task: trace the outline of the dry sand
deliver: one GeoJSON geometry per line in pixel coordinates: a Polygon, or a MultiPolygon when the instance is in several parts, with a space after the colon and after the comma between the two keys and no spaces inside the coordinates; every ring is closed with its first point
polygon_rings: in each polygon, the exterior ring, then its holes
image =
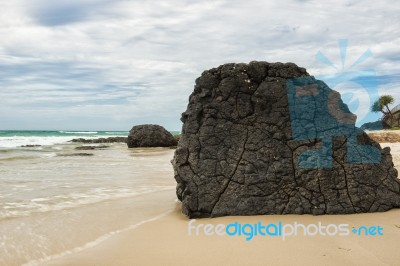
{"type": "MultiPolygon", "coordinates": [[[[275,223],[279,222],[288,223],[318,224],[320,222],[325,225],[331,223],[338,224],[345,223],[352,227],[380,225],[383,229],[383,236],[357,236],[352,234],[348,236],[294,236],[284,240],[278,237],[263,236],[256,236],[250,241],[246,241],[244,236],[188,236],[188,219],[181,214],[179,203],[173,201],[175,196],[171,190],[171,195],[162,204],[171,204],[171,212],[161,217],[143,223],[132,229],[115,235],[95,246],[49,261],[44,265],[400,265],[400,208],[383,213],[377,213],[346,215],[326,215],[322,216],[300,215],[286,215],[239,217],[226,217],[196,220],[194,223],[228,224],[237,221],[241,223],[275,223]]],[[[382,147],[391,146],[396,168],[400,170],[400,143],[381,143],[382,147]]]]}
{"type": "Polygon", "coordinates": [[[400,130],[384,130],[380,131],[369,131],[368,134],[371,138],[380,143],[396,143],[400,142],[400,130]]]}

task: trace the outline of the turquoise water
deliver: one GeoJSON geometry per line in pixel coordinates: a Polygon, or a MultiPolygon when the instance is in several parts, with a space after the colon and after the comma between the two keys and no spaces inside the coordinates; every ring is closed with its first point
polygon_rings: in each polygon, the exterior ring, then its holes
{"type": "MultiPolygon", "coordinates": [[[[129,132],[127,131],[77,131],[63,130],[57,131],[37,130],[33,131],[27,130],[22,131],[10,130],[0,130],[0,149],[5,148],[15,148],[20,147],[26,145],[38,145],[42,146],[47,145],[52,145],[66,143],[71,140],[77,138],[88,138],[86,139],[100,138],[115,137],[128,136],[129,132]]],[[[180,133],[177,131],[171,131],[172,135],[176,135],[180,133]]]]}
{"type": "Polygon", "coordinates": [[[174,150],[167,148],[137,149],[129,149],[125,143],[90,144],[69,142],[77,137],[87,139],[128,136],[129,131],[72,131],[68,130],[52,131],[15,131],[0,130],[0,265],[19,265],[32,261],[31,265],[36,265],[35,260],[47,259],[54,255],[70,252],[77,248],[85,247],[88,243],[92,243],[113,232],[127,228],[166,211],[164,205],[155,204],[169,199],[173,205],[175,196],[175,183],[171,161],[174,150]],[[83,146],[102,146],[96,149],[80,150],[83,146]],[[167,198],[160,196],[165,194],[167,198]]]}
{"type": "Polygon", "coordinates": [[[56,137],[73,136],[82,135],[90,137],[97,137],[120,136],[127,136],[129,132],[127,131],[67,131],[69,130],[61,131],[32,131],[26,130],[22,131],[8,130],[0,130],[0,137],[56,137]]]}
{"type": "MultiPolygon", "coordinates": [[[[36,136],[40,137],[41,136],[46,137],[55,136],[59,136],[61,137],[66,136],[70,136],[83,135],[91,137],[97,137],[120,136],[127,136],[129,133],[129,131],[67,131],[69,130],[61,131],[41,131],[33,130],[35,131],[25,130],[21,131],[11,130],[0,130],[0,137],[6,137],[23,136],[27,137],[36,136]]],[[[181,132],[177,131],[170,131],[172,135],[177,135],[181,132]]]]}
{"type": "MultiPolygon", "coordinates": [[[[40,261],[92,245],[107,236],[170,210],[175,200],[175,183],[171,161],[174,150],[167,148],[137,149],[129,149],[125,143],[90,144],[90,146],[103,146],[99,149],[82,151],[92,156],[69,156],[83,152],[77,149],[88,144],[66,142],[58,144],[34,147],[0,148],[0,265],[41,265],[40,261]]],[[[63,139],[67,137],[41,136],[31,136],[18,138],[54,138],[63,139]]]]}

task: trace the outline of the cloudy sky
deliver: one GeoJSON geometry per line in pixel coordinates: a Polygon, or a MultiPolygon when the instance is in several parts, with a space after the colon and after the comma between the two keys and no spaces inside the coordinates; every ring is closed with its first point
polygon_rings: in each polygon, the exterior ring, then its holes
{"type": "MultiPolygon", "coordinates": [[[[358,72],[368,70],[377,80],[380,94],[391,93],[400,101],[400,6],[389,0],[381,1],[304,1],[298,0],[258,1],[220,0],[212,1],[177,0],[163,1],[106,0],[2,0],[0,4],[0,129],[111,130],[129,130],[133,124],[150,123],[160,124],[171,130],[181,130],[180,115],[186,108],[188,97],[193,89],[194,81],[203,70],[230,62],[268,61],[293,62],[308,69],[309,73],[318,77],[337,75],[342,71],[358,72]],[[343,65],[338,44],[339,39],[347,39],[347,54],[343,65]],[[353,65],[364,52],[371,56],[359,64],[353,65]],[[321,53],[334,65],[322,61],[321,53]]],[[[364,102],[363,93],[356,93],[350,101],[358,100],[364,102]]],[[[346,84],[355,84],[350,79],[346,84]]]]}

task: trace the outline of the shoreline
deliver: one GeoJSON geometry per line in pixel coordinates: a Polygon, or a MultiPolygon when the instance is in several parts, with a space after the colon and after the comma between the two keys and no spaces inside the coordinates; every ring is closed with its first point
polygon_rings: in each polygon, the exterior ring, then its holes
{"type": "Polygon", "coordinates": [[[7,173],[0,176],[0,180],[3,184],[0,188],[0,265],[20,265],[27,262],[81,247],[109,233],[123,229],[170,210],[175,198],[174,192],[175,186],[174,180],[170,178],[173,174],[169,161],[172,156],[173,150],[166,148],[128,149],[126,144],[111,144],[109,148],[89,150],[94,155],[89,157],[75,156],[63,156],[77,153],[76,144],[72,144],[25,151],[26,155],[37,154],[33,157],[0,160],[0,172],[7,173]],[[47,156],[49,152],[54,156],[47,156]],[[173,202],[169,206],[168,201],[173,202]]]}
{"type": "MultiPolygon", "coordinates": [[[[51,166],[58,170],[61,162],[76,165],[76,170],[80,175],[84,170],[88,179],[100,177],[104,178],[121,176],[127,180],[140,181],[137,185],[145,185],[151,188],[157,183],[161,186],[170,186],[170,188],[135,197],[97,202],[89,206],[82,206],[69,210],[56,210],[51,213],[39,214],[9,222],[1,222],[5,233],[8,228],[14,230],[21,221],[26,225],[20,230],[29,241],[17,245],[21,251],[43,252],[46,256],[32,253],[30,261],[24,260],[12,259],[12,255],[5,253],[7,261],[12,263],[7,265],[46,265],[151,265],[155,263],[165,265],[178,265],[184,261],[196,259],[196,265],[227,263],[219,253],[231,252],[232,260],[228,262],[232,265],[242,265],[247,263],[242,249],[258,257],[257,261],[266,261],[270,264],[276,262],[265,256],[265,249],[269,248],[274,253],[273,258],[281,264],[294,264],[300,260],[312,264],[312,251],[307,251],[303,259],[296,246],[314,248],[319,256],[315,261],[320,264],[329,265],[353,262],[349,256],[339,260],[335,258],[340,256],[350,248],[359,259],[366,256],[371,264],[393,264],[392,257],[400,261],[398,256],[384,250],[379,251],[384,255],[382,259],[373,249],[379,249],[379,245],[369,243],[373,248],[367,252],[374,255],[366,255],[359,243],[369,238],[313,237],[301,237],[289,239],[282,244],[280,239],[268,238],[255,238],[248,242],[242,238],[201,236],[188,238],[187,232],[189,219],[180,213],[180,203],[176,203],[175,182],[169,160],[173,157],[173,150],[166,148],[137,148],[129,149],[122,143],[111,144],[108,148],[94,148],[85,144],[70,142],[67,148],[56,152],[61,154],[75,152],[76,147],[88,147],[96,155],[83,160],[79,158],[57,156],[44,160],[38,157],[34,164],[48,172],[51,166]],[[36,242],[28,239],[31,233],[48,237],[42,242],[36,242]],[[276,257],[288,251],[293,254],[294,259],[276,257]],[[204,257],[206,252],[212,252],[213,261],[204,257]],[[99,172],[88,171],[97,163],[96,169],[104,169],[99,172]],[[182,253],[193,253],[193,258],[186,255],[182,257],[182,253]],[[322,254],[323,249],[333,249],[329,252],[322,254]],[[333,248],[330,242],[338,243],[333,248]],[[94,231],[87,231],[83,228],[90,228],[94,231]],[[46,229],[60,223],[50,230],[46,229]],[[325,257],[331,258],[326,262],[325,257]],[[39,224],[44,221],[44,225],[39,224]]],[[[400,208],[383,213],[314,216],[308,215],[239,216],[199,219],[199,223],[224,224],[240,221],[244,223],[255,223],[260,220],[277,221],[288,223],[294,222],[315,223],[319,221],[327,223],[338,223],[345,222],[357,226],[362,224],[383,226],[388,234],[381,238],[374,238],[383,245],[396,247],[400,229],[400,208]]],[[[395,167],[400,170],[400,143],[384,143],[380,146],[391,148],[395,167]]],[[[18,237],[18,232],[10,232],[2,236],[18,237]]],[[[65,164],[65,170],[71,171],[70,167],[65,164]]],[[[8,162],[17,165],[23,162],[8,162]]],[[[13,167],[4,163],[3,167],[13,167]]],[[[33,177],[29,173],[29,181],[33,177]]],[[[134,189],[139,187],[128,185],[134,189]]],[[[43,176],[38,173],[41,181],[43,176]]]]}
{"type": "Polygon", "coordinates": [[[302,215],[244,216],[238,216],[198,219],[195,223],[226,224],[237,221],[241,223],[256,223],[260,221],[291,223],[297,222],[307,224],[320,222],[324,224],[333,223],[347,223],[351,226],[374,225],[378,224],[384,228],[384,237],[352,236],[294,236],[285,240],[277,238],[256,236],[250,242],[241,237],[193,235],[189,237],[187,228],[189,219],[182,215],[177,204],[173,212],[143,224],[135,228],[114,235],[95,246],[47,262],[42,265],[146,265],[258,265],[261,260],[266,265],[274,264],[287,265],[294,265],[300,263],[310,265],[352,265],[362,261],[364,265],[395,265],[400,259],[396,244],[400,234],[399,209],[381,213],[375,213],[344,215],[326,215],[322,216],[302,215]],[[249,257],[257,259],[248,260],[249,257]]]}
{"type": "Polygon", "coordinates": [[[42,264],[51,263],[55,260],[65,258],[66,256],[73,255],[86,250],[97,246],[108,240],[114,236],[120,234],[133,230],[147,223],[155,221],[171,213],[171,211],[169,210],[165,212],[155,216],[146,220],[141,221],[124,228],[109,232],[100,236],[97,238],[80,246],[55,254],[50,255],[46,257],[29,261],[21,265],[27,266],[42,265],[42,264]]]}
{"type": "MultiPolygon", "coordinates": [[[[360,263],[364,265],[396,265],[400,259],[400,254],[397,250],[400,237],[400,209],[393,209],[386,212],[339,215],[277,215],[255,216],[230,216],[214,218],[195,219],[195,223],[225,224],[237,222],[254,224],[259,221],[271,223],[283,222],[290,223],[316,224],[320,222],[324,224],[349,224],[350,228],[364,226],[383,226],[383,236],[318,236],[297,236],[283,240],[279,238],[255,236],[252,240],[246,241],[244,237],[212,236],[198,235],[200,236],[188,236],[188,224],[190,220],[181,213],[180,202],[176,202],[170,213],[157,219],[144,223],[137,227],[114,235],[96,245],[46,262],[39,265],[80,265],[84,266],[95,265],[201,265],[258,265],[261,260],[265,264],[294,265],[300,263],[310,265],[354,265],[360,263]]],[[[393,160],[396,168],[400,170],[400,143],[379,143],[383,147],[391,147],[393,160]]],[[[174,191],[170,191],[170,196],[175,198],[174,191]]]]}
{"type": "MultiPolygon", "coordinates": [[[[102,131],[101,134],[107,134],[105,135],[98,135],[98,131],[86,132],[87,134],[82,135],[83,132],[72,133],[68,133],[68,131],[36,131],[39,132],[52,133],[66,132],[67,135],[34,135],[30,136],[22,135],[12,135],[0,136],[0,150],[9,149],[44,147],[56,145],[79,144],[99,144],[122,143],[127,143],[127,141],[129,132],[123,135],[117,133],[123,133],[118,131],[114,132],[110,132],[102,131]],[[10,143],[14,142],[14,144],[10,143]]],[[[365,131],[371,138],[380,143],[383,142],[388,142],[393,143],[400,142],[400,130],[377,130],[375,131],[365,131]]],[[[176,131],[169,131],[175,138],[179,139],[180,132],[176,131]]],[[[31,132],[30,130],[25,132],[31,132]]]]}

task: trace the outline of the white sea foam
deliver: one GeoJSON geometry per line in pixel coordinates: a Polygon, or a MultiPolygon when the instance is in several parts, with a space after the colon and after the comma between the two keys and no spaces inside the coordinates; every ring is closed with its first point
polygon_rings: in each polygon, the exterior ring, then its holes
{"type": "Polygon", "coordinates": [[[99,132],[95,131],[59,131],[60,133],[73,134],[96,134],[99,132]]]}
{"type": "Polygon", "coordinates": [[[42,158],[51,158],[56,156],[58,155],[54,152],[50,152],[52,153],[44,153],[39,156],[42,158]]]}
{"type": "MultiPolygon", "coordinates": [[[[0,137],[0,148],[14,148],[19,147],[25,145],[51,145],[67,143],[69,141],[75,138],[77,138],[77,136],[61,136],[63,137],[53,136],[46,137],[32,136],[28,137],[24,136],[15,136],[13,137],[0,137]]],[[[96,138],[94,137],[85,137],[88,138],[96,138]]]]}
{"type": "MultiPolygon", "coordinates": [[[[175,189],[175,186],[152,186],[151,188],[147,187],[138,187],[134,189],[120,188],[115,189],[103,188],[99,188],[91,189],[83,193],[79,193],[75,192],[64,195],[58,195],[50,197],[41,197],[32,199],[28,201],[16,202],[10,202],[4,203],[3,209],[0,209],[0,219],[5,218],[28,216],[34,213],[41,213],[53,211],[58,211],[96,203],[108,200],[112,200],[125,198],[148,194],[162,191],[175,189]]],[[[18,188],[19,192],[23,185],[15,185],[14,187],[18,188]]]]}
{"type": "Polygon", "coordinates": [[[103,132],[106,134],[112,134],[113,135],[118,134],[122,134],[126,135],[130,133],[129,132],[123,131],[117,131],[115,132],[103,132]]]}
{"type": "MultiPolygon", "coordinates": [[[[73,139],[81,138],[88,139],[94,139],[104,137],[104,135],[98,135],[97,132],[62,132],[64,133],[75,134],[68,136],[12,136],[0,136],[0,148],[13,148],[20,147],[26,145],[40,145],[42,146],[47,145],[64,144],[73,139]]],[[[107,132],[105,137],[113,137],[122,136],[113,132],[107,132]]]]}
{"type": "MultiPolygon", "coordinates": [[[[169,161],[173,151],[169,150],[159,154],[150,156],[143,156],[127,149],[124,145],[111,145],[107,151],[94,151],[95,157],[89,159],[78,157],[59,157],[30,160],[13,160],[14,156],[38,158],[42,156],[73,152],[76,145],[72,143],[64,145],[47,146],[43,145],[80,137],[88,138],[93,135],[83,136],[78,134],[70,137],[38,136],[27,139],[44,140],[36,143],[44,147],[24,148],[6,148],[0,149],[0,184],[0,221],[5,225],[0,233],[0,265],[8,265],[17,262],[22,263],[74,248],[95,239],[99,236],[103,237],[75,250],[75,251],[95,245],[112,234],[103,234],[120,229],[141,220],[133,212],[143,204],[147,204],[142,198],[158,199],[160,194],[172,195],[176,185],[171,178],[173,174],[169,161]],[[111,222],[114,217],[108,217],[108,212],[94,212],[98,210],[106,210],[113,209],[114,204],[126,204],[131,207],[132,199],[132,208],[127,216],[124,205],[111,213],[117,217],[129,217],[125,219],[116,219],[116,223],[111,222]],[[46,231],[48,226],[57,228],[58,225],[65,229],[67,236],[71,236],[71,243],[64,247],[57,230],[46,231]],[[81,224],[81,217],[83,222],[99,218],[98,226],[93,227],[91,222],[81,224]],[[81,230],[87,227],[92,228],[89,235],[80,235],[81,230]],[[53,147],[63,147],[63,153],[59,151],[53,147]],[[92,218],[93,213],[98,213],[100,217],[92,218]],[[20,224],[27,221],[27,225],[20,228],[20,224]]],[[[8,138],[13,140],[26,139],[28,137],[8,137],[2,136],[0,140],[8,138]]],[[[11,146],[35,144],[31,142],[26,143],[20,142],[11,146]]],[[[151,211],[151,215],[162,212],[167,209],[161,208],[159,212],[151,211]]],[[[142,220],[153,216],[146,215],[142,220]]],[[[40,262],[29,262],[34,265],[40,262]]]]}

